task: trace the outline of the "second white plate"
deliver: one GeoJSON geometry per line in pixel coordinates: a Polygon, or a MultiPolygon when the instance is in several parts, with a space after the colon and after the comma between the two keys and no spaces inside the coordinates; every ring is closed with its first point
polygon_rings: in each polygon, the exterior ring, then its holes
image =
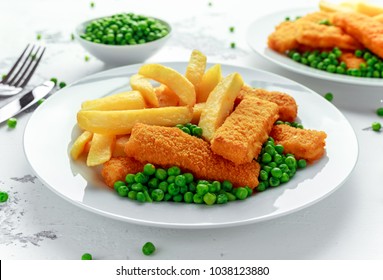
{"type": "MultiPolygon", "coordinates": [[[[235,72],[240,73],[246,83],[252,86],[285,92],[293,96],[299,106],[299,117],[305,127],[325,131],[328,136],[326,140],[326,155],[318,162],[297,173],[291,181],[279,187],[257,194],[246,200],[211,206],[179,203],[140,203],[119,197],[116,193],[106,187],[101,178],[99,169],[86,167],[84,160],[73,161],[70,157],[69,151],[74,139],[79,135],[80,131],[76,123],[76,115],[83,101],[97,98],[129,89],[129,77],[137,72],[141,65],[134,65],[114,69],[87,77],[57,92],[38,107],[29,120],[24,135],[24,146],[26,157],[36,174],[46,186],[67,201],[92,212],[112,218],[134,223],[161,227],[182,228],[201,228],[233,226],[257,222],[278,217],[306,207],[322,199],[330,194],[344,182],[353,170],[358,156],[358,143],[352,127],[340,111],[324,98],[307,88],[293,81],[274,74],[254,69],[226,65],[222,65],[223,76],[235,72]]],[[[162,63],[184,74],[188,62],[162,63]]]]}
{"type": "Polygon", "coordinates": [[[247,41],[252,50],[272,62],[284,68],[297,73],[321,79],[351,84],[373,86],[383,86],[383,78],[369,78],[355,77],[331,73],[313,68],[294,61],[285,55],[279,53],[269,48],[267,44],[269,35],[274,31],[276,26],[285,20],[286,16],[294,19],[298,16],[303,16],[311,12],[317,11],[317,8],[304,8],[300,9],[296,9],[277,12],[260,18],[251,23],[248,29],[246,37],[247,37],[247,41]]]}

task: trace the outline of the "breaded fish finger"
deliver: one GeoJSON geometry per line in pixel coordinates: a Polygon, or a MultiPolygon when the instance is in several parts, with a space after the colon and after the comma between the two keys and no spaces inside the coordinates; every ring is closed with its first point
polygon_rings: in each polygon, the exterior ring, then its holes
{"type": "Polygon", "coordinates": [[[326,132],[313,130],[295,128],[288,125],[282,124],[280,125],[274,125],[272,130],[270,136],[274,138],[276,144],[280,144],[284,146],[285,153],[289,153],[294,154],[297,159],[304,159],[311,163],[312,162],[319,159],[324,155],[325,149],[325,140],[327,136],[326,132]]]}
{"type": "Polygon", "coordinates": [[[278,105],[279,120],[291,122],[295,120],[297,116],[298,107],[296,102],[294,98],[288,94],[276,91],[268,91],[264,89],[258,88],[252,88],[249,86],[243,86],[237,98],[236,103],[239,103],[243,99],[245,95],[249,95],[254,96],[258,98],[272,102],[278,105]]]}
{"type": "Polygon", "coordinates": [[[136,173],[142,171],[145,163],[138,161],[133,158],[127,157],[115,157],[104,163],[103,168],[101,174],[105,182],[108,187],[113,188],[115,182],[120,180],[124,181],[127,174],[132,173],[136,173]]]}
{"type": "Polygon", "coordinates": [[[380,22],[368,16],[362,14],[356,13],[335,13],[333,17],[333,24],[341,28],[360,42],[367,48],[373,52],[380,57],[383,58],[383,23],[380,22]]]}
{"type": "Polygon", "coordinates": [[[237,165],[252,162],[255,157],[257,157],[261,150],[262,144],[266,141],[274,123],[278,118],[278,106],[274,103],[254,97],[250,95],[245,95],[243,99],[231,114],[226,119],[224,123],[217,129],[211,142],[211,148],[213,152],[233,162],[237,165]]]}
{"type": "Polygon", "coordinates": [[[230,161],[225,159],[220,156],[213,153],[210,148],[208,143],[203,140],[185,133],[178,128],[174,128],[141,124],[136,124],[133,129],[131,136],[125,147],[125,151],[128,156],[133,157],[139,161],[148,162],[165,167],[174,166],[178,166],[183,170],[193,173],[196,178],[202,179],[223,181],[228,180],[232,182],[234,186],[248,186],[252,189],[258,185],[258,178],[260,167],[256,161],[241,165],[236,165],[230,161]]]}

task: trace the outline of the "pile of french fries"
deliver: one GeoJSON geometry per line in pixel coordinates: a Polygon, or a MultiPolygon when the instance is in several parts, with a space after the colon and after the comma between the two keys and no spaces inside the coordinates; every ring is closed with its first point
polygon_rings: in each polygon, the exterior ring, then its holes
{"type": "Polygon", "coordinates": [[[321,11],[328,12],[356,12],[372,17],[377,20],[383,23],[383,6],[379,6],[374,4],[367,1],[356,1],[351,0],[337,4],[324,0],[319,1],[319,7],[321,11]]]}
{"type": "Polygon", "coordinates": [[[78,126],[84,131],[74,142],[70,152],[72,159],[77,160],[82,155],[86,155],[86,165],[91,166],[96,166],[104,163],[112,157],[125,156],[124,147],[135,124],[141,123],[164,126],[173,126],[190,122],[197,124],[203,129],[203,138],[209,142],[215,131],[223,122],[233,109],[236,96],[244,83],[241,76],[236,72],[222,78],[221,64],[216,64],[206,70],[207,57],[198,50],[194,50],[191,55],[184,74],[160,64],[147,64],[142,66],[137,73],[130,77],[131,91],[119,93],[93,100],[84,101],[77,115],[78,126]],[[155,86],[155,82],[160,84],[155,86]]]}

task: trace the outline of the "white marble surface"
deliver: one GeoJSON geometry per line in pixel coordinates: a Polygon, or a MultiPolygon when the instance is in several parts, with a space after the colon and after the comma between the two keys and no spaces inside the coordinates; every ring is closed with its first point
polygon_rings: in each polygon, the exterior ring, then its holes
{"type": "Polygon", "coordinates": [[[2,0],[0,4],[0,74],[6,73],[12,63],[27,43],[36,42],[47,45],[47,52],[30,85],[35,85],[44,80],[54,77],[69,84],[87,75],[111,68],[93,57],[86,63],[84,58],[87,53],[75,42],[71,41],[70,34],[78,23],[89,18],[126,11],[153,15],[167,19],[173,24],[175,32],[165,48],[153,57],[149,61],[186,61],[192,49],[200,49],[207,55],[210,62],[219,62],[263,69],[285,76],[305,85],[321,94],[330,91],[334,93],[334,103],[348,118],[358,137],[360,152],[356,168],[345,184],[333,194],[315,205],[290,215],[265,222],[239,227],[202,230],[175,230],[135,225],[106,218],[83,210],[65,201],[46,188],[37,178],[26,161],[22,147],[24,128],[34,109],[17,116],[19,121],[16,129],[10,129],[4,124],[0,124],[0,189],[8,192],[10,196],[8,202],[0,205],[0,259],[79,259],[84,252],[91,252],[96,259],[145,259],[140,250],[142,244],[149,240],[156,244],[159,250],[150,259],[383,259],[383,188],[382,180],[383,156],[382,134],[362,129],[377,121],[383,121],[374,113],[375,109],[382,106],[382,89],[370,87],[345,85],[302,76],[282,69],[264,60],[250,50],[246,43],[246,28],[256,17],[284,9],[310,5],[315,6],[317,1],[266,1],[159,1],[95,0],[95,8],[90,8],[90,1],[26,0],[2,0]],[[238,47],[232,50],[229,46],[233,40],[238,47]],[[234,34],[227,31],[231,25],[235,27],[234,34]],[[42,41],[35,40],[38,33],[42,33],[42,41]]]}

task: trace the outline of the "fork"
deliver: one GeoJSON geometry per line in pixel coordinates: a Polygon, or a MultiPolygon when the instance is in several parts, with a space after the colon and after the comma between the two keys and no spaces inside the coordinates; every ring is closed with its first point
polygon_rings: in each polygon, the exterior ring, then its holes
{"type": "Polygon", "coordinates": [[[23,89],[31,78],[37,67],[45,51],[45,47],[32,45],[32,47],[28,44],[7,75],[3,79],[0,83],[0,96],[12,96],[18,93],[23,90],[23,89]]]}

